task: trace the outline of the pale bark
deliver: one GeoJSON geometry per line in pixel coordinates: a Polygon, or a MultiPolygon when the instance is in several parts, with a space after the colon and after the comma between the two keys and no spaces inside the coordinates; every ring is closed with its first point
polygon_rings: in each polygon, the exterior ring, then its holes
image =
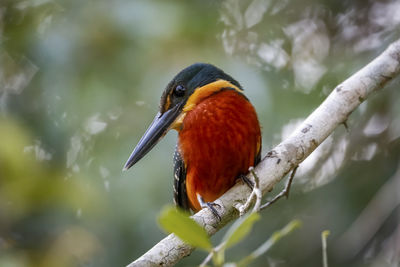
{"type": "MultiPolygon", "coordinates": [[[[349,116],[371,93],[380,89],[389,81],[398,75],[400,71],[400,39],[388,46],[384,52],[363,68],[336,87],[321,105],[294,131],[290,137],[283,141],[264,157],[262,161],[256,166],[255,170],[260,180],[260,188],[264,194],[273,188],[291,170],[300,163],[340,125],[345,122],[349,116]]],[[[225,225],[239,216],[239,212],[235,207],[239,203],[245,203],[251,191],[245,184],[238,183],[215,202],[222,208],[217,208],[222,220],[218,221],[208,209],[204,209],[192,216],[197,222],[205,228],[208,233],[212,235],[225,225]]],[[[142,256],[127,266],[172,266],[195,249],[186,244],[172,234],[162,240],[142,256]]]]}

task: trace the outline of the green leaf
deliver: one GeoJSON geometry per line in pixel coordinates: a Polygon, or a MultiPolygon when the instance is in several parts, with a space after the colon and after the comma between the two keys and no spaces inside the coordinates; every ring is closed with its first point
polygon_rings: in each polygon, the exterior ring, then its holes
{"type": "Polygon", "coordinates": [[[189,217],[189,214],[178,209],[172,206],[168,206],[163,209],[160,216],[159,221],[162,228],[168,232],[173,233],[177,236],[182,240],[192,246],[203,249],[207,251],[211,251],[212,245],[208,235],[206,231],[202,227],[189,217]]]}
{"type": "Polygon", "coordinates": [[[226,249],[236,244],[245,238],[250,232],[254,223],[260,219],[260,215],[257,213],[251,213],[251,214],[237,220],[229,229],[225,235],[223,239],[226,242],[224,246],[225,248],[226,249]]]}

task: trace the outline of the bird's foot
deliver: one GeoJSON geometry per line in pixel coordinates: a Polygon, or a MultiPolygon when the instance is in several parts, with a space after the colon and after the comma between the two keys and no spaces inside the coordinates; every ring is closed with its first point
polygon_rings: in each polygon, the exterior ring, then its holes
{"type": "Polygon", "coordinates": [[[199,203],[202,209],[203,208],[208,208],[218,220],[219,221],[221,221],[221,217],[218,212],[215,208],[215,206],[221,207],[220,206],[220,205],[216,203],[212,202],[205,202],[201,195],[197,194],[197,198],[199,203]]]}
{"type": "Polygon", "coordinates": [[[240,174],[239,177],[239,179],[245,183],[252,191],[254,187],[254,185],[253,181],[251,181],[246,175],[242,174],[240,174]]]}

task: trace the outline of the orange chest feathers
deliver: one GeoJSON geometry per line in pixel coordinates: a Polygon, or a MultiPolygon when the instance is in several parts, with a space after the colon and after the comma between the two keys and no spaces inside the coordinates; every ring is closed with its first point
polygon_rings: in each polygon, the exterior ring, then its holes
{"type": "Polygon", "coordinates": [[[261,136],[259,122],[254,108],[247,99],[234,90],[223,90],[210,96],[203,100],[187,113],[183,121],[179,135],[178,146],[187,170],[186,183],[187,194],[191,207],[195,210],[199,210],[200,206],[197,199],[197,193],[207,202],[214,201],[231,187],[240,174],[247,174],[249,166],[254,166],[256,157],[261,148],[261,136]]]}

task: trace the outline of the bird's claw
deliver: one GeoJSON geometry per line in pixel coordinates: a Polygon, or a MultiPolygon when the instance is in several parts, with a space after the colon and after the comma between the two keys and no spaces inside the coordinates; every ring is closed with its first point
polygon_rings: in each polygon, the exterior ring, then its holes
{"type": "Polygon", "coordinates": [[[197,193],[197,198],[202,209],[203,208],[208,208],[218,220],[219,221],[223,220],[222,219],[218,212],[215,208],[214,206],[218,206],[220,208],[222,207],[218,204],[213,202],[205,202],[202,197],[198,194],[197,193]]]}
{"type": "Polygon", "coordinates": [[[246,175],[242,174],[240,174],[239,177],[239,179],[243,181],[252,191],[254,187],[254,185],[253,181],[251,181],[246,175]]]}
{"type": "Polygon", "coordinates": [[[214,207],[215,206],[222,207],[218,204],[213,202],[207,202],[205,203],[207,208],[212,212],[215,217],[217,217],[218,221],[221,221],[222,220],[221,217],[218,212],[214,207]]]}

